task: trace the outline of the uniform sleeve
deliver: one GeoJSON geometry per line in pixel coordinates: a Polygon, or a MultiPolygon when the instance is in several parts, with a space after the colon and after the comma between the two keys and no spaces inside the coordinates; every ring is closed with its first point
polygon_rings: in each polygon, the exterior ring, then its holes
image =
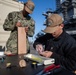
{"type": "Polygon", "coordinates": [[[47,33],[42,36],[38,38],[34,41],[33,46],[35,48],[37,44],[41,44],[46,46],[47,41],[51,39],[49,38],[52,38],[52,35],[48,33],[47,33]]]}
{"type": "Polygon", "coordinates": [[[35,31],[35,22],[32,18],[30,21],[29,27],[28,25],[28,30],[27,34],[30,38],[31,37],[34,35],[35,31]]]}
{"type": "Polygon", "coordinates": [[[13,13],[9,13],[7,16],[3,25],[3,29],[7,31],[11,31],[15,29],[15,27],[16,27],[14,22],[13,21],[14,17],[13,16],[14,14],[13,13]]]}

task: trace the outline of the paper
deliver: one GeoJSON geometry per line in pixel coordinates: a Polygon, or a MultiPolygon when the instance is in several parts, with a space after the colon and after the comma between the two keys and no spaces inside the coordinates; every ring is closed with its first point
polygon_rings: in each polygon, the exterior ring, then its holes
{"type": "Polygon", "coordinates": [[[26,46],[26,36],[25,27],[18,27],[18,54],[26,54],[27,53],[26,46]]]}

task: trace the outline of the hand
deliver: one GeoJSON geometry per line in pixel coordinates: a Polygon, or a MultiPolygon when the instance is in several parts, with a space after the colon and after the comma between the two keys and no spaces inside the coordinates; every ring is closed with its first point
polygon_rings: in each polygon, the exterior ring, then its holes
{"type": "Polygon", "coordinates": [[[25,32],[28,32],[28,27],[25,27],[25,32]]]}
{"type": "Polygon", "coordinates": [[[36,50],[37,50],[39,54],[44,51],[42,44],[38,44],[37,46],[36,44],[36,50]]]}
{"type": "Polygon", "coordinates": [[[13,53],[10,51],[5,51],[4,54],[7,55],[11,55],[13,53]]]}
{"type": "Polygon", "coordinates": [[[17,22],[16,25],[16,27],[21,27],[21,23],[19,22],[17,22]]]}
{"type": "Polygon", "coordinates": [[[50,58],[48,57],[52,57],[50,56],[54,53],[50,51],[43,51],[45,52],[41,52],[40,55],[50,58]]]}

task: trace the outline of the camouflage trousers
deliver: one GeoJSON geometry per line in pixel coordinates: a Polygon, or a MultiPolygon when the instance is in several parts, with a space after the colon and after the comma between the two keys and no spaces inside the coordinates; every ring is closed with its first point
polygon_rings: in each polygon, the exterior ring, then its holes
{"type": "MultiPolygon", "coordinates": [[[[6,44],[6,46],[7,50],[5,51],[10,51],[12,53],[17,54],[18,52],[18,43],[17,39],[11,39],[13,40],[9,39],[8,40],[6,44]]],[[[30,52],[30,48],[28,40],[27,40],[26,44],[27,48],[27,53],[30,52]]]]}

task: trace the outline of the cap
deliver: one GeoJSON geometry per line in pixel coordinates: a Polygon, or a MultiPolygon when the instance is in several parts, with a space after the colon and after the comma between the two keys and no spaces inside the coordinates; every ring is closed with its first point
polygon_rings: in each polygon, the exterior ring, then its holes
{"type": "Polygon", "coordinates": [[[43,30],[42,31],[46,33],[52,33],[57,30],[59,23],[60,25],[63,21],[63,19],[60,15],[56,14],[52,14],[52,15],[48,17],[47,22],[47,27],[43,30]]]}
{"type": "Polygon", "coordinates": [[[31,14],[33,11],[35,7],[34,3],[31,1],[29,1],[25,3],[25,10],[29,13],[31,14]]]}

